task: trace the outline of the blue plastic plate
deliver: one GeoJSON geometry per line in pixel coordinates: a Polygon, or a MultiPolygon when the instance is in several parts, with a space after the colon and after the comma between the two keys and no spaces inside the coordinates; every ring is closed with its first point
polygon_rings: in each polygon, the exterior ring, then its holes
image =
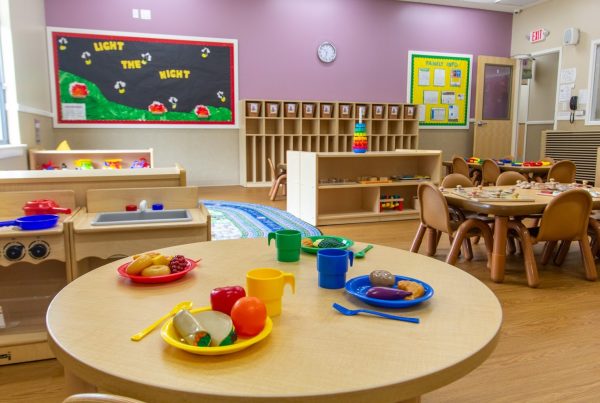
{"type": "Polygon", "coordinates": [[[366,294],[369,288],[372,287],[368,274],[350,279],[346,283],[345,288],[348,293],[368,304],[381,307],[392,308],[407,308],[421,303],[427,300],[433,296],[434,292],[433,288],[425,282],[413,278],[395,275],[395,280],[396,282],[403,280],[413,281],[421,284],[425,290],[425,294],[419,298],[412,300],[386,300],[367,297],[366,294]]]}

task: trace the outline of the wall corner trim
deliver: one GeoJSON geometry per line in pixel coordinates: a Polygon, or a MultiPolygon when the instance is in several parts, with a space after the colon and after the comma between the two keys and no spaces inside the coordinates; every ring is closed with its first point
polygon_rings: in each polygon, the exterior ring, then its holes
{"type": "Polygon", "coordinates": [[[17,109],[17,111],[25,113],[33,114],[51,118],[53,117],[53,113],[50,111],[48,111],[28,106],[29,105],[18,104],[17,109]]]}

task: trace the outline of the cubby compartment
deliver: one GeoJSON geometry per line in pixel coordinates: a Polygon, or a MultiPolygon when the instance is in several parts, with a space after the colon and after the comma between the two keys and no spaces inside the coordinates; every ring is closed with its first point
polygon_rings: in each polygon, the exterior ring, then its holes
{"type": "Polygon", "coordinates": [[[268,135],[281,134],[281,128],[280,130],[281,121],[277,119],[272,119],[266,118],[264,124],[265,122],[265,129],[264,134],[268,135]]]}
{"type": "Polygon", "coordinates": [[[354,119],[340,119],[338,122],[338,134],[342,135],[346,135],[353,134],[354,132],[354,119]]]}
{"type": "Polygon", "coordinates": [[[335,134],[336,131],[335,120],[331,119],[320,119],[319,124],[319,133],[322,135],[331,135],[335,134]]]}
{"type": "Polygon", "coordinates": [[[299,120],[295,119],[284,119],[283,124],[283,134],[288,135],[298,134],[299,132],[299,127],[300,125],[299,120]]]}
{"type": "Polygon", "coordinates": [[[318,120],[314,119],[303,119],[301,125],[302,127],[301,134],[306,135],[318,134],[318,120]]]}
{"type": "Polygon", "coordinates": [[[246,157],[246,181],[249,183],[255,182],[255,172],[254,174],[256,163],[254,159],[256,156],[256,137],[252,136],[246,136],[246,147],[248,151],[246,157]]]}
{"type": "Polygon", "coordinates": [[[263,119],[259,118],[247,118],[245,122],[245,130],[247,135],[254,135],[261,134],[262,132],[262,125],[264,121],[263,119]]]}
{"type": "Polygon", "coordinates": [[[249,117],[257,117],[261,116],[262,108],[262,101],[259,101],[249,100],[247,101],[246,102],[246,116],[249,117]]]}
{"type": "Polygon", "coordinates": [[[401,121],[388,121],[387,132],[390,135],[399,135],[403,133],[403,122],[401,121]]]}
{"type": "Polygon", "coordinates": [[[418,132],[418,122],[417,120],[413,120],[411,121],[404,121],[403,124],[403,134],[408,135],[416,135],[418,132]]]}
{"type": "Polygon", "coordinates": [[[265,113],[266,117],[278,117],[280,116],[281,104],[280,102],[266,102],[266,109],[265,113]]]}
{"type": "Polygon", "coordinates": [[[334,108],[333,104],[327,103],[321,103],[320,106],[320,117],[323,118],[333,118],[334,116],[334,108]]]}
{"type": "Polygon", "coordinates": [[[362,119],[368,119],[370,115],[370,109],[368,104],[356,104],[355,109],[355,119],[359,120],[362,116],[362,119]]]}
{"type": "Polygon", "coordinates": [[[348,103],[340,103],[338,107],[338,115],[340,119],[348,119],[353,117],[353,105],[348,103]]]}
{"type": "Polygon", "coordinates": [[[392,104],[393,105],[388,105],[388,113],[387,118],[390,119],[399,119],[401,116],[401,109],[400,111],[401,106],[400,105],[392,104]]]}
{"type": "Polygon", "coordinates": [[[387,132],[387,122],[383,120],[374,120],[371,122],[372,128],[371,133],[374,135],[385,135],[387,132]]]}

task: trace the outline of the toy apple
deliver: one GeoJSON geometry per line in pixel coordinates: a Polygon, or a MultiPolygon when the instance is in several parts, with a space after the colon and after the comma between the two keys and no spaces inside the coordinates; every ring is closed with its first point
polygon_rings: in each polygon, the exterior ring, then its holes
{"type": "Polygon", "coordinates": [[[219,311],[224,313],[230,315],[233,306],[237,300],[241,298],[246,296],[244,288],[240,286],[229,286],[225,287],[216,288],[211,291],[210,298],[212,310],[219,311]]]}

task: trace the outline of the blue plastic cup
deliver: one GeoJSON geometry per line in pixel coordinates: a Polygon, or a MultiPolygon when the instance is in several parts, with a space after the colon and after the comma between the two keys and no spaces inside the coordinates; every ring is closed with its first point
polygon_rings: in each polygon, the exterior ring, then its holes
{"type": "Polygon", "coordinates": [[[346,275],[349,265],[352,267],[354,255],[352,251],[337,249],[320,249],[317,253],[317,259],[318,281],[319,287],[330,289],[339,289],[345,287],[346,275]]]}

